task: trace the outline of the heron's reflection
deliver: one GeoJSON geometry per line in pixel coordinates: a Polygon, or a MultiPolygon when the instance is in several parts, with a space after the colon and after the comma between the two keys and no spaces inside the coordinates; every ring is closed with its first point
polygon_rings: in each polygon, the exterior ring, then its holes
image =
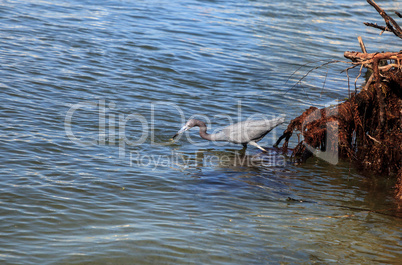
{"type": "Polygon", "coordinates": [[[276,149],[269,149],[268,147],[267,152],[263,152],[254,154],[247,154],[244,149],[240,151],[218,151],[210,149],[199,150],[194,153],[196,154],[177,154],[177,156],[181,158],[177,161],[187,168],[195,168],[200,169],[209,167],[216,168],[216,167],[223,168],[231,168],[246,169],[250,170],[250,168],[255,169],[283,167],[286,166],[287,160],[286,156],[276,149]]]}

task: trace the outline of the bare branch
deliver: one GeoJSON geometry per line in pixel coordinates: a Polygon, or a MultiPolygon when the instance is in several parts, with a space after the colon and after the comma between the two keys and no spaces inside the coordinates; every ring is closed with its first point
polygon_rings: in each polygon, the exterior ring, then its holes
{"type": "Polygon", "coordinates": [[[380,26],[375,23],[375,24],[367,22],[364,22],[365,25],[371,27],[379,29],[383,31],[384,31],[393,32],[387,28],[383,26],[380,26]]]}
{"type": "Polygon", "coordinates": [[[402,38],[402,30],[398,24],[396,23],[394,19],[387,15],[385,11],[378,6],[373,0],[367,0],[368,3],[375,8],[378,13],[382,16],[386,24],[386,27],[382,27],[375,24],[369,23],[365,23],[366,26],[369,26],[381,29],[384,31],[391,31],[395,35],[400,38],[402,38]]]}
{"type": "Polygon", "coordinates": [[[367,49],[366,49],[365,45],[361,36],[358,36],[358,38],[359,44],[363,53],[367,53],[367,49]]]}

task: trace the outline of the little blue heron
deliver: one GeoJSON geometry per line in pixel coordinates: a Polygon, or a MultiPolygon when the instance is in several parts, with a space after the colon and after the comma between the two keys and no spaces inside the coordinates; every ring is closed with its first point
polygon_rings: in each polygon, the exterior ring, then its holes
{"type": "Polygon", "coordinates": [[[208,134],[206,124],[202,121],[194,119],[188,120],[186,124],[173,136],[173,139],[177,137],[180,134],[196,126],[200,127],[199,132],[200,136],[205,139],[211,141],[225,141],[238,144],[242,144],[246,148],[248,144],[252,145],[260,149],[265,152],[268,152],[263,148],[256,143],[259,141],[274,128],[280,124],[284,123],[285,118],[283,117],[273,119],[269,120],[265,119],[259,120],[248,120],[244,121],[228,126],[224,128],[220,131],[216,133],[212,134],[208,134]]]}

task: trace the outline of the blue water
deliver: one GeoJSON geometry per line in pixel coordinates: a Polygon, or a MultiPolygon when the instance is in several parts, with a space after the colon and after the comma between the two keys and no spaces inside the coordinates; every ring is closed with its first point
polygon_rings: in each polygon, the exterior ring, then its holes
{"type": "MultiPolygon", "coordinates": [[[[362,36],[369,52],[400,50],[396,36],[363,26],[363,22],[383,23],[381,17],[364,1],[194,1],[20,1],[0,2],[0,85],[1,89],[0,106],[0,259],[2,264],[251,264],[336,263],[349,264],[398,263],[402,257],[400,219],[372,211],[391,212],[395,206],[392,197],[393,180],[372,181],[344,160],[335,165],[313,158],[301,165],[295,165],[287,154],[271,147],[287,126],[282,124],[259,142],[270,151],[265,155],[251,145],[243,155],[240,145],[208,142],[200,138],[194,128],[175,142],[169,140],[191,116],[206,121],[211,132],[231,123],[249,118],[286,116],[288,122],[310,106],[324,107],[348,97],[360,69],[349,70],[350,87],[345,73],[339,73],[351,65],[344,63],[331,64],[317,69],[296,84],[311,69],[331,60],[343,60],[343,51],[360,50],[356,36],[362,36]],[[288,197],[310,202],[287,201],[288,197]]],[[[402,9],[397,1],[381,1],[380,5],[388,12],[402,9]]],[[[294,147],[298,139],[296,133],[290,143],[294,147]]]]}

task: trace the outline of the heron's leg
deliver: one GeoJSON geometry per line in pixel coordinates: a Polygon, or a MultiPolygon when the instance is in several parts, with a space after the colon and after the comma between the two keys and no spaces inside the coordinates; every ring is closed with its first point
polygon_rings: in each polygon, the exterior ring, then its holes
{"type": "Polygon", "coordinates": [[[264,152],[267,152],[267,150],[266,150],[255,142],[256,141],[251,141],[248,143],[258,148],[264,152]]]}
{"type": "Polygon", "coordinates": [[[240,155],[243,156],[245,155],[247,147],[247,143],[243,143],[243,145],[242,143],[243,147],[240,151],[240,155]]]}

